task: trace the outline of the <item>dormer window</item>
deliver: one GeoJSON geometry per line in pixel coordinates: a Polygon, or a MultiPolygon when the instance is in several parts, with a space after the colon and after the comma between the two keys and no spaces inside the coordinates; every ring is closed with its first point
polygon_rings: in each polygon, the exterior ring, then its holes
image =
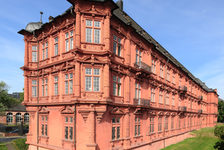
{"type": "Polygon", "coordinates": [[[101,29],[101,23],[100,21],[90,20],[86,20],[86,42],[90,43],[94,43],[98,44],[100,43],[101,29]]]}

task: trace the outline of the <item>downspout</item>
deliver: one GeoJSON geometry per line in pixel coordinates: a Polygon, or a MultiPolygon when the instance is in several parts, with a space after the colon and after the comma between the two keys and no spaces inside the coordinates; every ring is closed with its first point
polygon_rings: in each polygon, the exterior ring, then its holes
{"type": "Polygon", "coordinates": [[[76,102],[74,105],[74,147],[76,150],[76,102]]]}
{"type": "MultiPolygon", "coordinates": [[[[39,71],[39,40],[37,40],[37,104],[39,104],[39,73],[38,75],[39,71]]],[[[39,144],[39,107],[38,105],[37,114],[37,145],[39,144]]],[[[35,30],[33,33],[34,37],[38,38],[37,37],[35,33],[35,30]]],[[[37,146],[37,149],[38,150],[39,150],[39,146],[37,146]]]]}

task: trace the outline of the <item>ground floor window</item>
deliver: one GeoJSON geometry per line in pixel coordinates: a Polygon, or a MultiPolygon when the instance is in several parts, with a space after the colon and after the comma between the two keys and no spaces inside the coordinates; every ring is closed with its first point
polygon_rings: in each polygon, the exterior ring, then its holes
{"type": "Polygon", "coordinates": [[[40,129],[41,132],[41,135],[44,136],[48,136],[48,116],[46,115],[42,115],[41,114],[40,119],[41,125],[40,123],[41,127],[41,131],[40,129]]]}
{"type": "Polygon", "coordinates": [[[74,117],[71,115],[67,115],[69,116],[65,116],[64,119],[64,138],[67,140],[73,140],[74,134],[74,127],[73,129],[74,125],[74,117]]]}
{"type": "Polygon", "coordinates": [[[120,139],[120,117],[112,117],[112,140],[116,140],[120,139]]]}
{"type": "Polygon", "coordinates": [[[12,123],[13,121],[13,114],[11,113],[7,113],[7,123],[12,123]]]}

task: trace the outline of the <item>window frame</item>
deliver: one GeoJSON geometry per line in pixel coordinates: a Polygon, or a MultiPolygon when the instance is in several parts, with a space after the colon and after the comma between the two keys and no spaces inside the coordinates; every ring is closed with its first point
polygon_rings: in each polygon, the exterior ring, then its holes
{"type": "Polygon", "coordinates": [[[135,121],[134,126],[134,135],[135,137],[140,136],[141,136],[141,117],[139,116],[135,116],[135,118],[134,123],[135,121]]]}
{"type": "Polygon", "coordinates": [[[85,91],[88,92],[100,92],[101,90],[101,80],[100,82],[101,78],[101,68],[97,67],[92,67],[86,66],[85,69],[85,91]],[[91,71],[90,75],[89,73],[86,72],[88,72],[87,69],[90,69],[91,71]],[[89,80],[90,78],[90,81],[87,85],[87,79],[89,80]],[[99,70],[96,72],[98,72],[96,75],[94,71],[97,70],[99,70]],[[97,80],[93,81],[95,80],[93,79],[98,79],[98,82],[97,80]],[[88,84],[90,87],[87,87],[88,84]],[[96,88],[95,86],[96,84],[96,88]],[[90,85],[89,84],[90,82],[90,85]],[[90,89],[87,89],[88,88],[90,89]]]}
{"type": "Polygon", "coordinates": [[[31,59],[33,63],[39,62],[38,61],[38,45],[32,45],[31,48],[32,52],[31,55],[32,55],[31,59]],[[34,48],[35,48],[35,49],[34,50],[34,48]]]}
{"type": "Polygon", "coordinates": [[[102,29],[101,31],[102,26],[102,22],[98,19],[86,18],[85,21],[85,39],[86,43],[102,44],[100,43],[102,43],[101,39],[102,29]],[[96,31],[100,31],[98,33],[99,34],[97,40],[96,38],[97,34],[96,35],[96,31]],[[91,24],[88,24],[87,21],[91,21],[91,24]],[[97,23],[99,23],[99,26],[94,25],[97,23]],[[89,36],[88,32],[91,34],[89,36]],[[90,30],[88,31],[86,30],[90,30]]]}
{"type": "Polygon", "coordinates": [[[122,88],[121,90],[122,86],[122,78],[120,76],[113,74],[112,77],[112,83],[113,87],[112,85],[113,89],[113,96],[122,96],[121,92],[122,94],[122,88]]]}
{"type": "Polygon", "coordinates": [[[73,72],[67,72],[69,73],[65,73],[64,76],[64,92],[66,95],[73,94],[74,90],[73,85],[74,87],[74,76],[73,72]],[[68,77],[69,78],[66,77],[67,75],[68,77]],[[67,82],[67,87],[66,85],[67,82]]]}
{"type": "Polygon", "coordinates": [[[111,127],[112,135],[111,133],[112,137],[111,135],[112,140],[119,140],[121,137],[121,130],[122,132],[121,127],[121,116],[112,116],[111,122],[112,124],[112,129],[111,127]]]}

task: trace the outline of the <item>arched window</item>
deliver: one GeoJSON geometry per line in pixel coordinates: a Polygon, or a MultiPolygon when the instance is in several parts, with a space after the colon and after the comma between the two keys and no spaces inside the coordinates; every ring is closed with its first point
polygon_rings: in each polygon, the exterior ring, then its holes
{"type": "Polygon", "coordinates": [[[12,123],[13,121],[13,114],[11,113],[7,113],[7,123],[12,123]]]}
{"type": "Polygon", "coordinates": [[[20,123],[22,118],[21,117],[21,113],[17,113],[16,116],[16,123],[20,123]]]}
{"type": "Polygon", "coordinates": [[[28,123],[29,121],[29,113],[25,113],[24,116],[24,123],[28,123]]]}

